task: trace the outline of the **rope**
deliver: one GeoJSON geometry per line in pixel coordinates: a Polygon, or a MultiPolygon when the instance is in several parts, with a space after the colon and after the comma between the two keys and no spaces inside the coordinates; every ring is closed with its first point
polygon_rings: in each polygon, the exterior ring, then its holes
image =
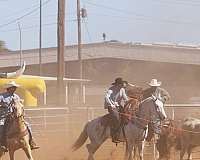
{"type": "MultiPolygon", "coordinates": [[[[173,129],[177,131],[188,132],[189,133],[200,134],[200,132],[193,131],[180,128],[169,126],[168,127],[168,128],[173,129]]],[[[150,123],[151,121],[147,119],[135,116],[131,115],[132,114],[122,113],[118,113],[121,115],[133,118],[139,119],[147,122],[150,123]]],[[[175,122],[177,122],[176,120],[175,122]]],[[[163,126],[162,124],[161,126],[163,126]]]]}

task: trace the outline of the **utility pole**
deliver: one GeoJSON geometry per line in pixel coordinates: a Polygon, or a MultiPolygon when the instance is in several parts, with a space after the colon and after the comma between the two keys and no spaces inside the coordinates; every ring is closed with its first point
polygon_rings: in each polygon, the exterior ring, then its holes
{"type": "Polygon", "coordinates": [[[39,74],[41,77],[42,73],[42,0],[40,0],[40,23],[39,38],[39,74]]]}
{"type": "Polygon", "coordinates": [[[63,89],[65,88],[63,78],[64,80],[65,66],[64,56],[65,46],[65,0],[58,0],[58,13],[57,22],[58,20],[57,29],[57,41],[58,45],[57,52],[57,78],[58,92],[59,102],[60,104],[64,103],[63,89]]]}
{"type": "MultiPolygon", "coordinates": [[[[81,45],[81,13],[80,4],[80,0],[77,0],[77,23],[78,27],[77,25],[78,31],[78,57],[79,73],[79,78],[81,79],[83,78],[82,67],[82,60],[81,45]]],[[[83,87],[82,82],[80,82],[79,89],[79,103],[82,103],[83,101],[82,97],[83,95],[83,87]]]]}

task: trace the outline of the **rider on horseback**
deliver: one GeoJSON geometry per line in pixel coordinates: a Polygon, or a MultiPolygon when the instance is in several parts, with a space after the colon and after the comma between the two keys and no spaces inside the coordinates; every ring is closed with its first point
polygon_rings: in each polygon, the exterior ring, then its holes
{"type": "MultiPolygon", "coordinates": [[[[150,83],[148,83],[150,87],[151,88],[149,88],[145,90],[144,91],[143,95],[143,99],[145,99],[149,97],[152,97],[154,100],[156,106],[159,107],[159,110],[164,110],[164,104],[168,99],[169,101],[170,96],[168,92],[164,89],[160,87],[162,83],[163,82],[160,82],[156,79],[152,79],[150,83]]],[[[159,139],[158,138],[161,132],[161,126],[160,128],[161,122],[160,120],[155,120],[157,121],[153,122],[153,126],[155,135],[155,139],[159,139]]],[[[167,118],[167,117],[166,113],[163,118],[162,116],[161,119],[163,120],[167,118]]],[[[165,113],[164,111],[163,113],[165,113]]]]}
{"type": "Polygon", "coordinates": [[[107,109],[110,114],[112,118],[112,123],[111,132],[112,140],[114,143],[118,143],[119,142],[118,137],[119,139],[120,120],[119,111],[128,100],[128,96],[127,96],[125,88],[128,83],[121,78],[119,77],[120,78],[116,78],[114,83],[112,83],[112,85],[108,90],[106,93],[105,98],[104,108],[107,109]]]}
{"type": "MultiPolygon", "coordinates": [[[[21,100],[19,96],[18,95],[14,93],[19,85],[14,82],[16,81],[12,81],[8,83],[7,83],[4,88],[6,89],[6,92],[5,92],[1,94],[0,95],[0,107],[3,108],[3,107],[8,109],[12,109],[11,108],[14,104],[14,102],[19,101],[21,100]]],[[[6,128],[7,126],[5,122],[5,125],[3,127],[3,133],[2,131],[3,135],[1,136],[0,137],[0,148],[5,151],[7,151],[6,133],[7,128],[6,128]]],[[[29,125],[27,125],[27,131],[28,129],[29,135],[29,142],[31,149],[37,149],[40,147],[38,146],[37,146],[33,139],[31,130],[29,125]]],[[[27,122],[25,123],[27,124],[27,122]]]]}

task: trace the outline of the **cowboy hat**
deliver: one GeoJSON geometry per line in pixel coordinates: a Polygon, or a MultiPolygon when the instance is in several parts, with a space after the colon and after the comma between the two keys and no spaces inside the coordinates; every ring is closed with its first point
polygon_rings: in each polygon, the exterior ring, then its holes
{"type": "Polygon", "coordinates": [[[113,85],[120,84],[127,83],[129,82],[125,81],[120,77],[119,77],[114,80],[116,81],[111,84],[113,85]]]}
{"type": "Polygon", "coordinates": [[[150,83],[147,83],[151,86],[161,86],[161,82],[157,82],[159,81],[156,79],[152,79],[150,83]]]}
{"type": "Polygon", "coordinates": [[[21,86],[15,83],[17,82],[13,81],[11,81],[6,84],[4,86],[5,89],[12,87],[17,87],[21,86]]]}

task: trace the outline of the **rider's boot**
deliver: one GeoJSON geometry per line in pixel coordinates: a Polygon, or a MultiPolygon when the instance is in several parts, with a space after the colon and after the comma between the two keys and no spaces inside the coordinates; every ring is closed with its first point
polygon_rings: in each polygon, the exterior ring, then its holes
{"type": "Polygon", "coordinates": [[[32,134],[31,130],[28,125],[27,128],[29,135],[29,143],[31,150],[38,149],[41,147],[39,145],[38,147],[34,140],[32,134]]]}
{"type": "Polygon", "coordinates": [[[31,149],[32,150],[41,148],[39,147],[41,146],[37,146],[37,145],[33,139],[32,137],[29,142],[31,149]]]}
{"type": "Polygon", "coordinates": [[[6,125],[4,125],[3,132],[0,142],[0,150],[2,150],[4,152],[8,152],[7,144],[7,140],[6,133],[7,135],[6,130],[6,125]]]}
{"type": "Polygon", "coordinates": [[[119,134],[119,128],[113,128],[112,126],[111,131],[111,135],[113,144],[114,143],[116,143],[116,146],[118,142],[119,143],[120,142],[119,137],[120,132],[119,134]]]}

